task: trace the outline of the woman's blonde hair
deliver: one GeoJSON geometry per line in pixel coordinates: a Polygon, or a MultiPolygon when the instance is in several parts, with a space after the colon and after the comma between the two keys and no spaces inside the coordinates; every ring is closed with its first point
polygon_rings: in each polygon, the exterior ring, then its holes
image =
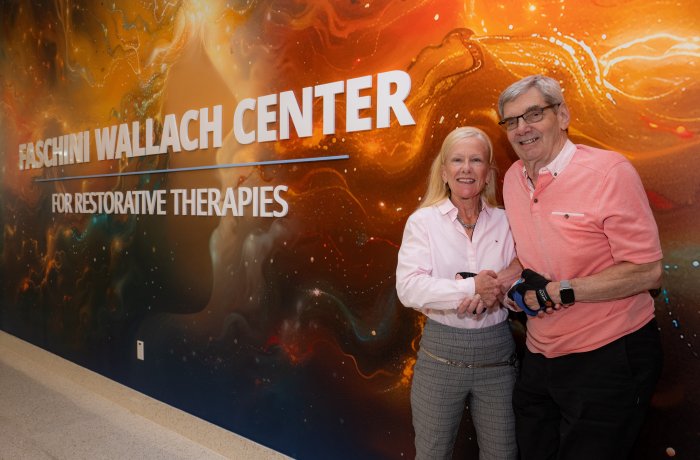
{"type": "Polygon", "coordinates": [[[428,179],[428,186],[419,208],[427,207],[437,203],[450,196],[450,191],[448,185],[442,180],[442,170],[447,159],[447,154],[456,143],[462,140],[475,137],[483,142],[487,149],[488,157],[489,170],[486,181],[486,185],[481,193],[481,197],[489,206],[496,207],[500,205],[497,198],[496,185],[497,176],[498,172],[493,151],[493,147],[491,141],[486,133],[480,129],[473,127],[458,127],[448,134],[444,140],[439,153],[434,160],[431,167],[428,179]]]}

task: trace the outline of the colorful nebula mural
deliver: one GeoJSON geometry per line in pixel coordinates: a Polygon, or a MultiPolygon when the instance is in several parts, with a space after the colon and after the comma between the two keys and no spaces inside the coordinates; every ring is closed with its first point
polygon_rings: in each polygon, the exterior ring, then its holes
{"type": "MultiPolygon", "coordinates": [[[[394,286],[396,258],[406,217],[417,207],[425,187],[428,167],[446,133],[460,125],[478,125],[494,138],[501,172],[515,159],[497,122],[496,103],[500,91],[514,80],[536,72],[561,80],[573,117],[570,135],[576,141],[619,151],[632,160],[643,180],[661,232],[666,275],[656,308],[665,348],[665,369],[635,458],[663,458],[670,446],[683,458],[700,458],[700,344],[697,339],[700,322],[700,218],[698,172],[700,164],[700,11],[694,1],[595,0],[469,1],[406,0],[220,1],[4,1],[0,1],[0,239],[1,329],[156,398],[296,458],[412,458],[414,454],[408,394],[415,353],[422,326],[422,316],[398,303],[394,286]],[[232,130],[236,107],[244,99],[306,88],[396,70],[409,74],[412,88],[404,101],[416,124],[392,123],[385,129],[347,130],[346,99],[335,98],[335,132],[323,134],[320,99],[314,99],[313,135],[242,144],[232,130]],[[161,134],[168,115],[222,105],[223,145],[156,155],[24,170],[18,168],[21,143],[151,119],[161,134]],[[56,213],[51,197],[58,193],[254,188],[285,184],[289,212],[283,217],[154,214],[56,213]],[[135,340],[145,341],[146,360],[136,360],[135,340]],[[281,161],[335,156],[341,159],[303,163],[281,161]]],[[[457,448],[458,456],[472,458],[478,447],[467,414],[457,448]]],[[[374,119],[373,109],[361,109],[363,116],[374,119]]],[[[376,85],[362,94],[376,98],[376,85]]]]}

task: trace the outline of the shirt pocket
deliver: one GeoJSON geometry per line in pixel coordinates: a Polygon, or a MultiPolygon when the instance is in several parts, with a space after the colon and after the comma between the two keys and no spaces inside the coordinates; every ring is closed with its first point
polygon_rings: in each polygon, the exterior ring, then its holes
{"type": "Polygon", "coordinates": [[[551,229],[557,237],[561,243],[569,247],[580,247],[581,243],[590,241],[591,233],[595,233],[590,221],[589,216],[585,213],[577,211],[564,211],[552,211],[550,219],[551,229]]]}

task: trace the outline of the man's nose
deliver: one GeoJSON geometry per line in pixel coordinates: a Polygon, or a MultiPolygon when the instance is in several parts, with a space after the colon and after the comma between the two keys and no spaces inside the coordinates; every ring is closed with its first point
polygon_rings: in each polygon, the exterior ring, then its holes
{"type": "Polygon", "coordinates": [[[517,131],[521,131],[529,125],[525,120],[523,116],[519,116],[521,117],[516,118],[517,125],[515,129],[517,131]]]}

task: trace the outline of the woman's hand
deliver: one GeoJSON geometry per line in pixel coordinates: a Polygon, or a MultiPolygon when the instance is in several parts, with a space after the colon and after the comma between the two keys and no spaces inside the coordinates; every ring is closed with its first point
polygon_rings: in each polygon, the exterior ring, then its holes
{"type": "Polygon", "coordinates": [[[491,270],[483,270],[474,277],[475,283],[475,295],[464,299],[457,309],[457,313],[460,318],[468,315],[475,317],[481,314],[498,303],[498,297],[500,294],[500,285],[497,274],[491,270]]]}

